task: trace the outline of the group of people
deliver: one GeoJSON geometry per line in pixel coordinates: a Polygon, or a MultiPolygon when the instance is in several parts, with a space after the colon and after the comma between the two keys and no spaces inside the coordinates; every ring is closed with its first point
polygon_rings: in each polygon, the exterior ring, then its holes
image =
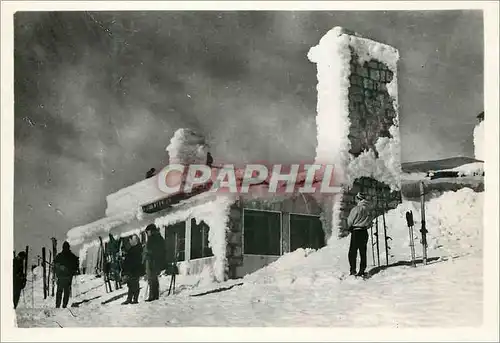
{"type": "MultiPolygon", "coordinates": [[[[126,245],[125,254],[122,266],[122,279],[127,285],[128,289],[127,298],[122,304],[137,304],[140,291],[139,279],[146,274],[148,282],[149,294],[147,302],[159,299],[159,274],[168,267],[166,261],[165,242],[158,229],[153,223],[146,227],[147,241],[143,248],[138,235],[135,234],[129,237],[126,245]]],[[[367,264],[367,253],[368,231],[373,221],[367,198],[363,193],[357,193],[356,198],[357,205],[351,210],[347,219],[347,229],[351,236],[348,256],[350,267],[350,275],[360,276],[364,277],[367,264]],[[357,257],[359,251],[360,263],[359,270],[357,270],[357,257]]],[[[70,296],[73,277],[79,272],[79,258],[71,252],[69,242],[64,242],[62,252],[57,255],[54,260],[55,273],[57,280],[56,308],[60,307],[62,302],[62,307],[66,308],[70,296]]],[[[25,265],[26,254],[23,250],[13,260],[13,276],[14,308],[17,307],[21,293],[26,285],[26,274],[25,265]]]]}
{"type": "MultiPolygon", "coordinates": [[[[158,278],[160,274],[167,266],[166,259],[165,242],[158,229],[153,223],[147,226],[146,231],[148,238],[146,243],[143,247],[137,234],[130,236],[126,245],[125,254],[122,266],[122,279],[128,286],[127,300],[121,304],[137,304],[140,291],[139,281],[142,276],[146,275],[148,281],[149,295],[146,301],[149,302],[159,299],[160,291],[158,278]]],[[[57,281],[56,304],[56,308],[67,307],[71,293],[71,289],[73,277],[78,274],[79,268],[79,258],[71,251],[69,242],[64,242],[60,253],[55,256],[54,263],[54,270],[57,281]]],[[[13,262],[13,292],[14,308],[17,308],[22,291],[25,288],[27,280],[26,265],[26,254],[23,250],[15,256],[13,262]]]]}
{"type": "Polygon", "coordinates": [[[141,243],[139,237],[135,234],[130,237],[125,251],[125,255],[122,266],[122,279],[127,285],[128,289],[127,298],[122,304],[137,304],[140,291],[139,280],[145,273],[148,281],[149,295],[146,301],[149,302],[159,299],[159,274],[166,269],[166,261],[165,242],[158,229],[154,224],[149,224],[145,230],[148,237],[144,249],[141,243]]]}

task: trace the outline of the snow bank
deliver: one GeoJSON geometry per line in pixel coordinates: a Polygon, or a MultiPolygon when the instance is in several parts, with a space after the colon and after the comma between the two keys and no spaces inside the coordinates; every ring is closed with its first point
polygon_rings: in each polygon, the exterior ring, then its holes
{"type": "Polygon", "coordinates": [[[473,163],[466,164],[451,169],[441,170],[444,171],[453,171],[458,172],[458,176],[462,177],[465,176],[470,176],[483,175],[484,173],[484,163],[482,162],[475,162],[473,163]]]}
{"type": "Polygon", "coordinates": [[[209,247],[212,249],[215,259],[213,268],[216,280],[220,282],[224,281],[227,266],[226,257],[226,233],[228,229],[229,213],[230,207],[235,201],[234,197],[229,195],[216,196],[209,194],[215,198],[213,200],[194,206],[190,206],[164,216],[155,220],[156,226],[166,226],[174,224],[178,222],[194,218],[198,225],[203,220],[209,227],[209,235],[208,233],[209,247]]]}
{"type": "Polygon", "coordinates": [[[401,178],[402,181],[418,181],[426,179],[427,175],[427,173],[419,172],[413,172],[411,173],[402,173],[401,178]]]}
{"type": "MultiPolygon", "coordinates": [[[[446,192],[436,198],[431,199],[425,204],[426,226],[428,232],[428,249],[437,250],[441,254],[451,255],[455,253],[468,252],[482,248],[483,212],[483,199],[484,193],[477,193],[469,188],[463,188],[455,192],[446,192]]],[[[409,240],[405,214],[408,210],[412,210],[415,223],[415,236],[421,237],[419,232],[421,225],[420,202],[405,201],[395,209],[388,211],[385,216],[389,232],[393,240],[393,251],[404,251],[409,252],[409,240]],[[394,234],[399,235],[400,239],[396,240],[394,234]]],[[[418,238],[415,243],[418,244],[418,238]]]]}
{"type": "MultiPolygon", "coordinates": [[[[483,193],[477,193],[467,188],[454,192],[447,192],[437,198],[429,200],[426,204],[426,223],[428,231],[428,257],[437,256],[442,257],[469,254],[482,250],[482,231],[483,193]]],[[[349,239],[332,240],[330,244],[317,251],[310,249],[300,249],[284,255],[274,262],[250,275],[245,276],[244,281],[250,284],[272,284],[282,287],[309,284],[316,284],[325,277],[332,282],[339,281],[345,277],[345,273],[349,271],[347,256],[349,245],[349,239]]],[[[385,217],[388,234],[391,238],[390,263],[402,260],[408,261],[410,257],[409,237],[405,214],[410,209],[413,213],[415,222],[414,233],[416,248],[417,258],[421,258],[420,237],[420,206],[418,202],[405,201],[396,208],[386,213],[385,217]]],[[[380,242],[381,262],[385,263],[384,244],[380,242]]],[[[368,269],[370,269],[372,260],[370,247],[368,250],[368,269]]],[[[382,233],[382,217],[379,217],[379,229],[382,233]]]]}
{"type": "Polygon", "coordinates": [[[205,164],[207,156],[208,148],[204,137],[193,130],[184,128],[181,128],[176,131],[171,139],[170,143],[166,148],[166,150],[169,154],[169,164],[182,164],[186,165],[195,164],[205,164]]]}
{"type": "Polygon", "coordinates": [[[474,139],[474,151],[475,157],[476,159],[484,161],[485,159],[484,145],[485,139],[484,140],[485,134],[485,126],[484,121],[481,121],[474,129],[473,135],[474,139]]]}

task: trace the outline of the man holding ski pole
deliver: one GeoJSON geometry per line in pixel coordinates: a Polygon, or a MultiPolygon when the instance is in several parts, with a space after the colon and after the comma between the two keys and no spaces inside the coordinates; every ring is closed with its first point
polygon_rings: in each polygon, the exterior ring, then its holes
{"type": "Polygon", "coordinates": [[[350,266],[350,275],[360,276],[364,277],[367,264],[367,255],[368,230],[372,224],[372,217],[369,209],[368,202],[365,195],[359,192],[356,196],[356,201],[357,205],[351,210],[347,220],[347,228],[351,235],[348,257],[350,266]],[[359,271],[356,275],[357,254],[358,250],[360,255],[360,264],[359,271]]]}

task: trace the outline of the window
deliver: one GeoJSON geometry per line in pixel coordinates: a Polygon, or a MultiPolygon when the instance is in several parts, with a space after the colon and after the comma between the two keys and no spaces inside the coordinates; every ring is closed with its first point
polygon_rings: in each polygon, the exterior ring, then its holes
{"type": "Polygon", "coordinates": [[[325,245],[325,237],[320,218],[316,216],[292,214],[290,216],[290,241],[291,251],[294,251],[299,248],[308,248],[319,249],[325,245]]]}
{"type": "Polygon", "coordinates": [[[281,213],[277,212],[272,212],[252,210],[248,210],[244,209],[244,253],[248,254],[280,256],[281,246],[280,242],[281,238],[281,213]]]}
{"type": "Polygon", "coordinates": [[[175,224],[165,227],[165,240],[166,248],[167,262],[180,261],[185,261],[185,222],[180,222],[175,224]]]}
{"type": "Polygon", "coordinates": [[[197,225],[195,219],[191,219],[191,258],[194,259],[213,256],[212,249],[209,247],[208,242],[209,227],[206,223],[202,221],[197,225]]]}

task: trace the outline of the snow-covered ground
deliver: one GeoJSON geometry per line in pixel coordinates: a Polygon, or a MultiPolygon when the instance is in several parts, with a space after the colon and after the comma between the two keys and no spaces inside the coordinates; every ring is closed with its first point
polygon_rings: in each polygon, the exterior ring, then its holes
{"type": "MultiPolygon", "coordinates": [[[[79,306],[66,309],[53,309],[54,298],[42,300],[40,281],[35,280],[35,308],[32,308],[30,283],[16,312],[18,327],[101,327],[116,326],[152,327],[187,326],[252,326],[395,327],[444,327],[477,326],[482,324],[483,290],[482,265],[482,222],[483,194],[465,188],[455,192],[448,192],[426,203],[426,216],[429,233],[429,264],[425,266],[420,263],[415,269],[404,262],[409,260],[408,231],[404,215],[407,210],[412,210],[414,215],[417,259],[421,257],[422,250],[419,241],[419,204],[407,201],[386,215],[388,234],[392,237],[389,262],[390,267],[374,268],[372,261],[372,251],[368,252],[370,279],[362,280],[347,276],[348,267],[347,260],[348,239],[334,240],[326,247],[317,251],[300,249],[285,255],[274,263],[242,279],[219,283],[205,283],[201,276],[178,276],[175,295],[167,296],[170,277],[160,277],[162,295],[159,301],[144,303],[146,285],[143,281],[139,305],[121,305],[127,288],[106,294],[102,280],[88,275],[79,276],[77,285],[73,286],[74,296],[69,302],[79,306]],[[197,296],[212,290],[220,291],[197,296]],[[113,300],[118,295],[124,296],[113,300]]],[[[385,265],[384,245],[381,245],[381,263],[385,265]]]]}

